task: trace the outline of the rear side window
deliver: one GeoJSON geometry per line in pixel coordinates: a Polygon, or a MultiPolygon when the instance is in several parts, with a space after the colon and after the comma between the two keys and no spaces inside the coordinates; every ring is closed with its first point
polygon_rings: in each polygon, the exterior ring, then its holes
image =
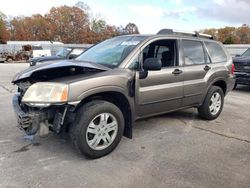
{"type": "Polygon", "coordinates": [[[205,55],[202,43],[200,41],[184,40],[182,42],[184,58],[185,58],[185,65],[190,65],[205,64],[205,55]]]}
{"type": "Polygon", "coordinates": [[[205,44],[208,50],[208,52],[210,56],[213,63],[215,63],[227,61],[227,57],[224,51],[220,45],[214,42],[205,42],[205,44]]]}
{"type": "Polygon", "coordinates": [[[249,48],[241,55],[244,57],[249,57],[250,55],[250,48],[249,48]]]}

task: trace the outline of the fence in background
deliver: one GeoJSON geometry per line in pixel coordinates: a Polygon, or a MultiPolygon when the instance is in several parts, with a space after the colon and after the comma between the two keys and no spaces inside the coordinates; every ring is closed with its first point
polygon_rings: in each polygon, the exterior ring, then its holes
{"type": "MultiPolygon", "coordinates": [[[[54,44],[50,44],[48,45],[42,44],[43,49],[47,49],[51,50],[51,54],[54,55],[61,49],[64,47],[80,47],[87,48],[93,45],[89,44],[54,44]]],[[[224,45],[228,51],[231,56],[235,56],[237,54],[242,54],[248,48],[250,48],[250,44],[234,44],[230,45],[224,45]]],[[[0,47],[0,53],[3,52],[14,52],[18,51],[22,49],[22,45],[12,44],[7,44],[9,45],[3,44],[1,44],[0,47]]]]}
{"type": "Polygon", "coordinates": [[[234,57],[234,56],[239,54],[240,55],[244,52],[249,48],[250,48],[250,44],[233,44],[229,45],[224,45],[228,51],[231,56],[234,57]]]}

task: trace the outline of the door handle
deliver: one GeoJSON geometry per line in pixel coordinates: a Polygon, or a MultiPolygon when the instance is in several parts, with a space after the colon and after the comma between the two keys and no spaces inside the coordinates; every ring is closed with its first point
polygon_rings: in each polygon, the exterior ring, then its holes
{"type": "Polygon", "coordinates": [[[207,65],[204,67],[205,72],[206,71],[207,71],[211,69],[211,67],[207,65]]]}
{"type": "Polygon", "coordinates": [[[172,74],[177,75],[182,73],[183,71],[179,69],[175,69],[172,73],[172,74]]]}

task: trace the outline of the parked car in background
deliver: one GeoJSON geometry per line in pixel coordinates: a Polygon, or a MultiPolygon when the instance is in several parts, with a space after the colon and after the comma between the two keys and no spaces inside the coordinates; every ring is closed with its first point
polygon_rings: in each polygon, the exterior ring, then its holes
{"type": "Polygon", "coordinates": [[[32,50],[30,49],[32,49],[30,45],[23,45],[21,48],[21,50],[15,51],[7,51],[7,50],[3,52],[0,53],[0,62],[5,62],[22,61],[27,61],[29,58],[32,52],[32,50]]]}
{"type": "Polygon", "coordinates": [[[32,67],[15,75],[12,82],[18,86],[18,92],[13,97],[13,106],[18,118],[19,127],[29,135],[38,133],[42,136],[47,135],[50,129],[57,134],[68,132],[73,146],[81,153],[91,158],[97,158],[108,154],[118,145],[123,135],[132,139],[132,128],[135,120],[187,108],[194,107],[198,109],[199,116],[207,120],[214,120],[219,116],[223,108],[224,98],[228,92],[232,90],[234,82],[232,59],[221,43],[214,40],[209,35],[197,33],[179,33],[172,30],[162,30],[156,35],[125,35],[106,40],[90,48],[75,59],[56,63],[46,63],[32,67]]]}
{"type": "Polygon", "coordinates": [[[32,45],[32,52],[31,57],[33,58],[40,57],[51,56],[51,50],[47,49],[44,49],[42,46],[38,45],[34,45],[33,47],[32,45]]]}
{"type": "Polygon", "coordinates": [[[3,61],[9,62],[22,61],[26,61],[33,57],[40,57],[47,56],[51,56],[51,51],[48,49],[43,49],[42,46],[38,45],[22,45],[20,50],[5,50],[5,51],[0,53],[0,62],[5,62],[3,61]]]}
{"type": "Polygon", "coordinates": [[[54,56],[39,57],[33,58],[29,60],[30,66],[35,66],[33,65],[39,64],[50,61],[56,62],[62,60],[69,59],[73,59],[77,57],[86,50],[86,48],[76,47],[64,47],[54,56]]]}
{"type": "Polygon", "coordinates": [[[0,54],[0,63],[4,63],[6,60],[6,56],[4,52],[3,52],[1,53],[0,54]]]}
{"type": "Polygon", "coordinates": [[[237,55],[237,56],[233,58],[233,62],[235,67],[235,71],[236,81],[234,88],[238,87],[237,86],[237,84],[248,85],[250,85],[250,48],[249,48],[241,55],[237,55]]]}

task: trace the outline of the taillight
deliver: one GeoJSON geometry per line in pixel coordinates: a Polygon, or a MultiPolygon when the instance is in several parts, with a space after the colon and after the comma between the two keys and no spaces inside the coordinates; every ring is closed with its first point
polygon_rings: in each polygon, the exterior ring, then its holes
{"type": "Polygon", "coordinates": [[[233,63],[231,69],[231,74],[234,74],[235,70],[235,65],[233,63]]]}

